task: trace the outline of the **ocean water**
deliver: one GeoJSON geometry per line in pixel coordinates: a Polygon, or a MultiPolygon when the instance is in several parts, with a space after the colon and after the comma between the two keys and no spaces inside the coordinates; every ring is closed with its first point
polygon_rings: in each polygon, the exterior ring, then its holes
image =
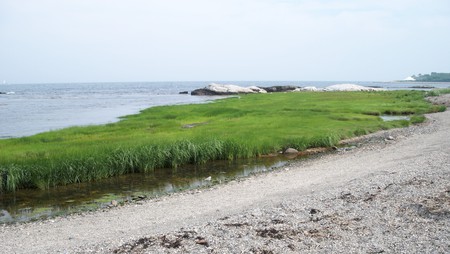
{"type": "MultiPolygon", "coordinates": [[[[182,95],[178,93],[184,91],[191,91],[195,89],[204,87],[211,82],[149,82],[95,83],[41,84],[0,84],[0,91],[7,94],[0,94],[0,138],[7,138],[27,136],[47,131],[73,126],[103,124],[118,121],[120,116],[135,114],[141,110],[150,107],[162,105],[197,103],[203,103],[217,98],[218,97],[182,95]]],[[[233,82],[222,81],[218,83],[234,84],[244,86],[267,86],[284,85],[324,87],[335,84],[348,83],[392,89],[405,89],[419,84],[415,83],[375,82],[335,81],[309,82],[279,81],[263,82],[259,81],[233,82]]],[[[440,87],[450,87],[450,84],[429,84],[440,87]]]]}
{"type": "Polygon", "coordinates": [[[187,91],[206,84],[194,83],[171,83],[82,83],[60,84],[32,84],[0,85],[0,91],[8,93],[0,95],[0,138],[27,136],[46,131],[60,129],[65,127],[82,125],[103,124],[117,121],[120,116],[138,113],[142,109],[154,106],[171,104],[194,103],[200,103],[213,99],[209,97],[200,97],[178,94],[182,91],[187,91]]]}

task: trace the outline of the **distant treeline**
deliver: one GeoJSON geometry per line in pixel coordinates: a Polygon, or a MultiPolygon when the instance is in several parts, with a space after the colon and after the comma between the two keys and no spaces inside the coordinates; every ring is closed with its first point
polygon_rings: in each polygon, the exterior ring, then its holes
{"type": "Polygon", "coordinates": [[[450,82],[450,73],[440,73],[433,72],[430,74],[426,74],[423,75],[421,74],[411,76],[417,81],[424,82],[450,82]]]}

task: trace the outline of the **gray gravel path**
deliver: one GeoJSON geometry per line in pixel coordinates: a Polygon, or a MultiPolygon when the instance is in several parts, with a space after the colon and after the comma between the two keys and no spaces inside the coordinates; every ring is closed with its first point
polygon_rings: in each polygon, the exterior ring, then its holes
{"type": "Polygon", "coordinates": [[[355,147],[309,160],[294,163],[283,169],[218,186],[206,190],[186,192],[114,209],[25,224],[0,226],[0,248],[3,253],[74,253],[78,252],[159,253],[325,253],[333,252],[360,253],[450,253],[450,111],[430,115],[427,123],[409,128],[385,131],[347,142],[355,147]]]}

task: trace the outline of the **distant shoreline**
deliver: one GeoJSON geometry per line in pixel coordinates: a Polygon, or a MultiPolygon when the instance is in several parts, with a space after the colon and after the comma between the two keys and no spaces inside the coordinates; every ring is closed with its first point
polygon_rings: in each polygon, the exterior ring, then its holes
{"type": "Polygon", "coordinates": [[[422,84],[420,83],[427,84],[449,84],[450,86],[450,81],[446,82],[442,82],[428,81],[420,81],[404,80],[400,80],[396,81],[387,81],[382,83],[407,83],[422,84]]]}

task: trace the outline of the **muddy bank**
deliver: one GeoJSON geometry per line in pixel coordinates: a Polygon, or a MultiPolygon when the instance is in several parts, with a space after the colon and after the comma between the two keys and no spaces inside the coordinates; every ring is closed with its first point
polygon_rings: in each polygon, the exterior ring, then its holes
{"type": "Polygon", "coordinates": [[[0,226],[1,249],[6,253],[90,252],[175,253],[245,253],[352,252],[386,253],[399,252],[428,252],[447,253],[450,243],[449,197],[450,161],[450,111],[428,115],[427,123],[409,128],[387,131],[348,141],[352,148],[287,166],[278,171],[260,175],[203,190],[186,192],[109,210],[31,223],[0,226]]]}

